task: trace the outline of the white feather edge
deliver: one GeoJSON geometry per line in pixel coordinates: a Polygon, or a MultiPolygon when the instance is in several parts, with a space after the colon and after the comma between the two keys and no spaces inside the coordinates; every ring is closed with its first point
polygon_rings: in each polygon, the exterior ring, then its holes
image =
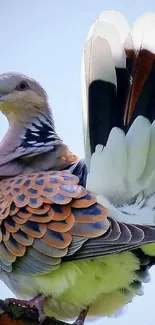
{"type": "Polygon", "coordinates": [[[90,83],[96,79],[104,80],[112,83],[116,85],[116,80],[115,65],[125,67],[125,55],[123,47],[119,39],[119,35],[115,27],[111,24],[98,21],[93,24],[89,31],[87,41],[84,50],[82,60],[81,82],[82,88],[82,96],[83,118],[83,131],[84,137],[85,155],[86,163],[89,169],[90,159],[91,154],[90,151],[89,129],[88,120],[88,88],[90,83]]]}
{"type": "Polygon", "coordinates": [[[102,12],[101,13],[98,18],[99,21],[106,22],[113,24],[117,30],[119,34],[120,38],[120,39],[122,43],[123,44],[127,36],[130,32],[130,27],[126,19],[120,12],[112,10],[106,10],[102,12]]]}
{"type": "Polygon", "coordinates": [[[134,24],[130,34],[128,36],[125,42],[125,48],[134,50],[135,52],[136,53],[143,49],[147,49],[149,51],[153,53],[155,53],[155,38],[151,36],[155,34],[155,13],[151,12],[147,12],[138,18],[134,24]]]}
{"type": "Polygon", "coordinates": [[[113,128],[109,136],[106,147],[100,146],[97,146],[95,151],[91,158],[90,167],[90,172],[87,179],[87,189],[97,195],[98,202],[102,204],[109,209],[109,215],[119,221],[124,222],[146,224],[155,224],[155,163],[153,167],[153,156],[155,158],[155,122],[151,125],[149,121],[145,117],[139,116],[133,123],[126,136],[123,131],[118,128],[113,128]]]}
{"type": "Polygon", "coordinates": [[[98,36],[94,40],[90,39],[86,43],[82,61],[82,71],[81,75],[82,79],[82,97],[83,119],[83,131],[84,135],[85,157],[87,166],[89,166],[90,162],[91,153],[90,152],[89,127],[88,118],[89,118],[88,113],[88,90],[89,84],[93,81],[98,79],[107,81],[116,84],[116,76],[114,63],[110,47],[106,40],[98,36]]]}
{"type": "Polygon", "coordinates": [[[96,38],[100,37],[108,42],[109,45],[111,50],[113,59],[116,67],[125,67],[126,65],[126,58],[124,49],[123,44],[120,37],[119,33],[115,26],[111,23],[110,23],[103,21],[98,20],[92,27],[88,35],[88,40],[86,41],[92,40],[92,44],[96,38]]]}

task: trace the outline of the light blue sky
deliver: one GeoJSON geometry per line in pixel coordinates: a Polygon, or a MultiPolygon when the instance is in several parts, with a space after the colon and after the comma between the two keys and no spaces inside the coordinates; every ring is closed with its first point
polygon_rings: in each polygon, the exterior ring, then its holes
{"type": "MultiPolygon", "coordinates": [[[[25,73],[35,78],[41,83],[48,93],[51,105],[54,115],[58,132],[64,140],[76,154],[83,156],[82,122],[81,115],[81,100],[80,79],[81,57],[83,45],[88,31],[91,25],[101,11],[105,9],[114,9],[122,12],[131,24],[136,18],[146,11],[155,11],[155,2],[152,0],[143,1],[139,0],[64,0],[0,0],[0,73],[8,71],[17,71],[25,73]]],[[[136,298],[133,303],[126,308],[124,315],[118,319],[110,320],[106,318],[98,321],[94,324],[117,325],[133,324],[150,325],[154,325],[154,321],[155,313],[154,309],[155,291],[155,272],[152,272],[152,283],[145,285],[145,296],[136,298]]],[[[0,114],[0,139],[2,138],[7,128],[7,122],[0,114]]],[[[0,298],[8,297],[11,294],[5,286],[0,282],[0,298]]]]}

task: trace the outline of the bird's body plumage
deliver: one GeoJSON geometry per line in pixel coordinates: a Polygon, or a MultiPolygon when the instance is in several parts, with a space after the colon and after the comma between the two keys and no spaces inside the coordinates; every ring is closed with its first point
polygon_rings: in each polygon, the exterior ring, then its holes
{"type": "Polygon", "coordinates": [[[0,277],[18,298],[27,299],[43,293],[46,297],[44,308],[47,315],[62,319],[73,319],[85,308],[89,307],[88,316],[93,317],[111,315],[128,303],[137,294],[142,295],[142,284],[149,280],[148,270],[154,264],[155,248],[155,183],[154,178],[155,140],[154,77],[154,67],[155,49],[152,39],[149,38],[150,22],[155,26],[155,15],[148,14],[139,19],[131,33],[125,18],[117,12],[106,11],[101,14],[89,33],[84,52],[83,61],[83,107],[85,151],[86,163],[73,154],[57,135],[47,96],[43,89],[35,80],[23,75],[12,73],[0,75],[0,109],[9,119],[9,129],[0,146],[0,277]]]}

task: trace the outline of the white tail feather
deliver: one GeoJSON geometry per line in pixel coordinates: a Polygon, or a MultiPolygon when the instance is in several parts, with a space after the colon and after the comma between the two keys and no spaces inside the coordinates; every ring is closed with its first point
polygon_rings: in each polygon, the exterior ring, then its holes
{"type": "Polygon", "coordinates": [[[126,19],[121,13],[116,11],[110,10],[104,10],[99,16],[98,20],[101,21],[107,22],[113,24],[116,28],[119,33],[120,38],[122,43],[123,44],[126,38],[130,31],[130,28],[126,19]]]}
{"type": "Polygon", "coordinates": [[[107,197],[113,197],[119,191],[124,193],[125,186],[124,182],[124,178],[127,172],[127,152],[126,148],[125,135],[123,131],[118,128],[113,128],[109,136],[108,142],[106,147],[98,145],[94,154],[92,155],[90,167],[90,173],[87,179],[87,188],[96,194],[105,193],[107,197]]]}
{"type": "MultiPolygon", "coordinates": [[[[82,61],[82,98],[84,133],[85,154],[86,162],[89,169],[91,152],[90,151],[89,129],[88,114],[88,89],[91,82],[95,80],[103,80],[111,83],[117,86],[115,66],[118,67],[126,67],[126,59],[123,44],[119,34],[120,30],[124,27],[122,25],[119,30],[115,26],[111,21],[108,22],[105,11],[105,18],[104,15],[100,15],[99,19],[93,24],[89,31],[87,39],[84,50],[82,61]]],[[[121,23],[123,20],[123,16],[119,13],[115,19],[116,25],[118,25],[117,19],[122,18],[121,23]]],[[[110,20],[115,16],[114,12],[110,11],[108,12],[112,15],[110,20]]],[[[129,31],[129,27],[124,29],[129,31]]]]}
{"type": "MultiPolygon", "coordinates": [[[[153,175],[155,171],[155,121],[154,121],[151,126],[150,129],[150,139],[149,150],[148,154],[147,163],[144,171],[143,178],[148,180],[151,181],[151,179],[154,179],[154,177],[153,175]]],[[[149,185],[148,186],[149,188],[149,185]]]]}
{"type": "Polygon", "coordinates": [[[127,177],[132,187],[133,181],[137,181],[142,175],[143,174],[146,163],[148,156],[149,147],[150,141],[150,121],[145,118],[141,116],[139,116],[134,122],[130,128],[126,136],[127,149],[128,153],[128,170],[127,177]]]}
{"type": "Polygon", "coordinates": [[[155,41],[154,37],[151,36],[155,34],[155,13],[148,12],[148,13],[143,14],[142,16],[138,18],[134,25],[133,29],[131,33],[134,47],[137,50],[143,49],[144,48],[148,50],[153,53],[155,53],[155,41]]]}
{"type": "MultiPolygon", "coordinates": [[[[126,58],[124,50],[123,44],[121,41],[120,36],[117,30],[113,24],[105,22],[97,21],[97,22],[91,30],[92,34],[91,38],[94,40],[98,38],[99,37],[107,41],[110,47],[112,54],[113,59],[116,67],[125,67],[126,65],[126,58]]],[[[103,58],[102,56],[102,60],[103,62],[103,58]]]]}
{"type": "Polygon", "coordinates": [[[89,73],[88,77],[89,83],[93,82],[95,80],[102,80],[111,82],[116,84],[116,75],[115,70],[114,63],[112,59],[112,54],[111,49],[107,41],[98,36],[93,42],[92,45],[91,54],[91,58],[89,68],[89,73]],[[111,61],[110,59],[111,56],[111,61]],[[103,60],[104,57],[104,62],[103,60]]]}
{"type": "Polygon", "coordinates": [[[97,146],[95,152],[92,156],[90,166],[90,172],[87,179],[87,189],[97,195],[99,203],[104,204],[109,210],[109,215],[120,221],[147,224],[155,224],[155,163],[153,167],[153,157],[155,157],[155,146],[153,140],[155,136],[155,122],[151,126],[150,123],[145,117],[139,116],[133,123],[126,136],[123,131],[118,128],[113,128],[109,136],[106,147],[97,146]]]}

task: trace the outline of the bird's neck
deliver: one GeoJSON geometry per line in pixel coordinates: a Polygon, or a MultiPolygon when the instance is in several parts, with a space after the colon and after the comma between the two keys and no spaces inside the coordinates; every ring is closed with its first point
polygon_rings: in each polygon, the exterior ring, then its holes
{"type": "MultiPolygon", "coordinates": [[[[0,145],[0,177],[2,174],[2,172],[6,166],[12,162],[11,169],[13,164],[16,162],[16,168],[18,164],[21,170],[22,165],[28,166],[28,170],[33,172],[41,169],[61,169],[76,161],[77,161],[77,157],[71,153],[66,145],[62,141],[55,131],[54,122],[52,116],[47,114],[47,115],[41,113],[34,117],[28,116],[26,121],[20,121],[20,123],[15,121],[10,122],[8,131],[5,136],[0,145]]],[[[10,176],[19,173],[14,170],[10,176]]]]}

